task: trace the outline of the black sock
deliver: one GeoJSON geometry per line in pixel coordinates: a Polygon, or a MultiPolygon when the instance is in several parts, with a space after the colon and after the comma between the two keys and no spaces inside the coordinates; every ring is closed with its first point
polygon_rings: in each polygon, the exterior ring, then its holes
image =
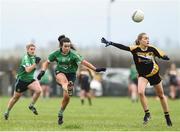
{"type": "Polygon", "coordinates": [[[168,126],[172,126],[172,123],[170,117],[169,112],[164,112],[165,118],[168,125],[168,126]]]}
{"type": "Polygon", "coordinates": [[[169,115],[169,112],[164,112],[164,115],[169,115]]]}
{"type": "Polygon", "coordinates": [[[145,114],[150,114],[150,111],[149,110],[145,110],[145,114]]]}
{"type": "Polygon", "coordinates": [[[169,112],[164,112],[165,117],[167,118],[171,117],[169,115],[169,112]]]}

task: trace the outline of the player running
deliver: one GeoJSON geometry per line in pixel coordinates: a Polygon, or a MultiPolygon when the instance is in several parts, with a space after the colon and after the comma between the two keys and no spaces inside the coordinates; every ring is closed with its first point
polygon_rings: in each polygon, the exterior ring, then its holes
{"type": "Polygon", "coordinates": [[[56,78],[57,83],[63,88],[63,98],[60,110],[58,114],[58,123],[60,126],[63,122],[63,113],[70,100],[70,96],[72,96],[73,92],[74,81],[76,80],[76,72],[80,64],[84,65],[93,70],[97,72],[105,71],[107,69],[103,68],[97,68],[87,61],[80,55],[74,50],[72,49],[72,45],[70,39],[64,36],[60,36],[58,40],[59,40],[60,45],[58,46],[61,48],[53,52],[49,55],[48,60],[45,61],[42,66],[41,71],[38,76],[39,81],[44,74],[50,63],[51,62],[57,62],[57,65],[55,70],[56,78]]]}
{"type": "Polygon", "coordinates": [[[90,105],[92,105],[92,101],[91,100],[92,96],[91,94],[90,83],[93,78],[91,71],[87,68],[85,67],[81,67],[79,73],[78,80],[81,90],[80,92],[80,96],[81,104],[84,105],[84,101],[87,96],[89,104],[90,105]]]}
{"type": "Polygon", "coordinates": [[[36,48],[34,44],[29,44],[26,46],[27,54],[25,54],[21,60],[21,61],[17,75],[17,77],[15,85],[15,89],[13,97],[9,100],[8,104],[7,109],[4,114],[4,117],[7,121],[9,116],[10,111],[14,105],[19,99],[21,97],[22,93],[28,89],[33,90],[34,92],[32,99],[32,101],[29,106],[29,109],[36,115],[38,115],[38,113],[34,105],[39,97],[41,92],[41,88],[39,82],[34,79],[34,74],[36,67],[39,63],[41,59],[41,58],[36,56],[35,53],[35,48],[36,48]]]}
{"type": "Polygon", "coordinates": [[[129,47],[124,45],[108,41],[104,38],[101,39],[101,42],[106,44],[106,47],[110,45],[114,46],[120,49],[128,51],[132,53],[135,64],[139,75],[138,78],[138,93],[140,97],[140,100],[145,113],[144,119],[143,120],[144,124],[148,123],[148,122],[151,117],[147,102],[147,99],[145,95],[145,89],[149,81],[150,85],[154,85],[156,93],[159,96],[164,113],[167,125],[170,126],[172,126],[172,124],[169,113],[169,110],[166,97],[165,97],[162,84],[161,78],[159,74],[159,67],[155,59],[155,57],[161,58],[161,59],[165,60],[169,60],[168,56],[166,56],[164,52],[161,51],[153,46],[149,44],[149,38],[147,34],[146,33],[142,33],[140,34],[139,34],[136,41],[135,42],[136,45],[130,46],[129,47]]]}

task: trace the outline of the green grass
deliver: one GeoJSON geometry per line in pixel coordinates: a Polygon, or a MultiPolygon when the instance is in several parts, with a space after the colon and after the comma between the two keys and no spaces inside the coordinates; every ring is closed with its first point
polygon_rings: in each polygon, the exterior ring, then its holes
{"type": "Polygon", "coordinates": [[[144,115],[141,107],[140,102],[136,103],[132,103],[128,98],[122,98],[118,97],[114,98],[113,97],[103,98],[94,98],[92,107],[88,105],[87,100],[84,106],[81,106],[79,98],[73,97],[71,101],[64,114],[64,123],[61,127],[57,125],[57,115],[62,98],[39,99],[36,106],[38,110],[39,114],[38,116],[32,114],[27,108],[29,103],[31,99],[29,98],[22,98],[17,102],[15,106],[12,110],[10,114],[9,120],[7,121],[3,119],[3,112],[5,111],[7,103],[10,98],[4,97],[0,99],[0,110],[1,114],[0,123],[0,131],[9,131],[7,130],[16,131],[21,131],[19,130],[28,131],[35,131],[33,130],[40,131],[59,131],[63,130],[70,131],[105,131],[127,131],[125,130],[134,131],[180,131],[180,100],[168,100],[169,105],[171,110],[171,116],[173,124],[171,128],[167,127],[165,121],[161,106],[159,101],[154,98],[148,98],[149,105],[152,116],[152,118],[146,126],[142,125],[142,119],[144,115]]]}

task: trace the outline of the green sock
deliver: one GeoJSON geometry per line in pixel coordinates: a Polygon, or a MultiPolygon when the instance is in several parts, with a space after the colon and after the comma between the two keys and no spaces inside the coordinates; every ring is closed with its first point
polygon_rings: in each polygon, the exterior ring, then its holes
{"type": "Polygon", "coordinates": [[[58,116],[63,116],[64,109],[62,108],[61,108],[58,114],[58,116]]]}
{"type": "Polygon", "coordinates": [[[89,104],[90,105],[92,105],[91,98],[88,98],[89,104]]]}
{"type": "Polygon", "coordinates": [[[30,105],[30,107],[34,106],[34,105],[33,101],[32,103],[30,103],[29,107],[30,105]]]}
{"type": "Polygon", "coordinates": [[[5,113],[8,113],[8,115],[11,109],[9,108],[8,108],[5,113]]]}
{"type": "Polygon", "coordinates": [[[84,102],[84,99],[81,99],[81,103],[83,106],[84,102]]]}

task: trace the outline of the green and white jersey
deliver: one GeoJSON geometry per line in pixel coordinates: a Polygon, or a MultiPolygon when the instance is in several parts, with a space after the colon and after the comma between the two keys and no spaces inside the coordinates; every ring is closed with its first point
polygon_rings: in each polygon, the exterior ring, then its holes
{"type": "Polygon", "coordinates": [[[21,60],[21,61],[17,75],[17,78],[26,82],[31,82],[34,78],[34,74],[35,70],[34,68],[31,72],[27,73],[25,70],[25,66],[26,67],[33,65],[35,62],[35,56],[32,56],[27,54],[23,56],[21,60]]]}
{"type": "Polygon", "coordinates": [[[78,69],[78,65],[81,63],[84,58],[80,55],[74,50],[71,49],[69,53],[67,55],[63,55],[61,50],[58,50],[53,52],[49,55],[48,60],[50,62],[56,61],[57,63],[56,69],[54,70],[59,71],[65,73],[76,73],[77,69],[78,69]]]}

